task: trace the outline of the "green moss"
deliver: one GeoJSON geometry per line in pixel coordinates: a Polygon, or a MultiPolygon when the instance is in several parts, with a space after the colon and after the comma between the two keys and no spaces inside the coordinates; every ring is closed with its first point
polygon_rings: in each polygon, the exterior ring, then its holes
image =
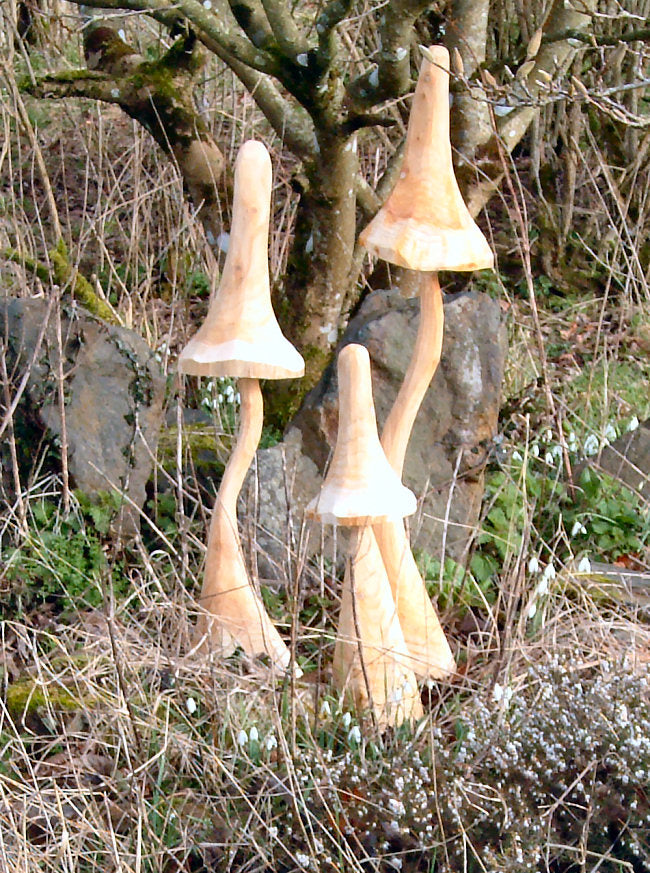
{"type": "MultiPolygon", "coordinates": [[[[216,438],[214,426],[203,424],[183,425],[183,444],[189,448],[192,460],[196,467],[209,467],[221,474],[225,468],[225,464],[232,447],[233,437],[216,438]]],[[[176,465],[178,437],[178,429],[173,426],[161,431],[158,444],[158,451],[159,457],[166,469],[176,465]]]]}
{"type": "Polygon", "coordinates": [[[33,714],[48,708],[61,711],[75,711],[88,706],[88,700],[82,700],[67,689],[59,686],[49,686],[45,691],[34,679],[30,678],[12,683],[7,689],[6,698],[7,709],[13,718],[22,718],[26,714],[33,714]]]}
{"type": "Polygon", "coordinates": [[[7,248],[2,253],[6,259],[22,266],[24,269],[34,273],[42,282],[49,282],[50,276],[50,270],[46,265],[33,258],[23,255],[15,249],[7,248]]]}

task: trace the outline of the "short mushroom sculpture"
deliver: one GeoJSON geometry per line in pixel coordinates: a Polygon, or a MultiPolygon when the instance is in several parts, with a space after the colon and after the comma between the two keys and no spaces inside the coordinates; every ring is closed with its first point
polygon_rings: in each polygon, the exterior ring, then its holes
{"type": "Polygon", "coordinates": [[[200,600],[207,612],[199,622],[198,633],[205,643],[209,641],[225,655],[233,650],[235,641],[250,655],[267,654],[274,665],[285,669],[290,662],[290,654],[250,582],[244,561],[237,527],[236,504],[238,495],[260,439],[263,421],[263,406],[259,380],[291,378],[304,375],[304,362],[299,353],[282,335],[271,305],[267,253],[272,175],[270,157],[263,143],[251,140],[242,145],[235,166],[233,215],[229,247],[219,288],[212,302],[205,322],[183,350],[179,358],[179,371],[193,375],[237,377],[241,400],[241,419],[237,442],[225,470],[213,513],[208,540],[204,579],[200,600]]]}
{"type": "Polygon", "coordinates": [[[339,421],[337,440],[332,460],[320,493],[307,507],[307,515],[325,522],[353,527],[346,570],[333,668],[335,683],[339,689],[348,692],[359,709],[371,706],[380,727],[395,726],[408,719],[421,717],[422,707],[416,681],[396,611],[390,585],[371,525],[390,519],[400,519],[415,512],[416,501],[412,492],[405,488],[387,460],[379,442],[372,393],[369,354],[363,346],[350,343],[338,355],[339,421]]]}
{"type": "MultiPolygon", "coordinates": [[[[443,46],[421,49],[424,57],[412,105],[401,174],[385,204],[360,236],[360,241],[372,253],[394,264],[422,272],[420,284],[421,318],[414,353],[401,388],[385,423],[382,435],[382,445],[395,473],[401,477],[408,443],[415,418],[440,360],[443,332],[443,309],[441,292],[436,270],[466,271],[493,267],[493,255],[484,236],[467,210],[454,175],[449,132],[449,53],[443,46]]],[[[390,581],[401,625],[416,674],[431,679],[439,678],[454,671],[454,659],[413,557],[403,522],[385,522],[375,525],[374,530],[390,581]]]]}

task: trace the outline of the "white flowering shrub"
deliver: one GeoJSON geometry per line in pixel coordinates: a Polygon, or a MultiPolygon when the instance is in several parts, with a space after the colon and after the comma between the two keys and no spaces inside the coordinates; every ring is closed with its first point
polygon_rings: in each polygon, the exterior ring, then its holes
{"type": "Polygon", "coordinates": [[[602,871],[650,871],[650,682],[647,675],[628,675],[622,666],[605,672],[552,659],[518,677],[516,688],[499,684],[464,703],[453,735],[436,728],[416,739],[405,736],[383,742],[363,738],[359,727],[352,742],[346,741],[346,725],[341,722],[338,741],[327,750],[307,744],[273,776],[274,792],[271,851],[274,870],[291,870],[299,866],[331,871],[346,869],[436,871],[503,871],[509,873],[543,870],[565,873],[586,869],[602,871]]]}

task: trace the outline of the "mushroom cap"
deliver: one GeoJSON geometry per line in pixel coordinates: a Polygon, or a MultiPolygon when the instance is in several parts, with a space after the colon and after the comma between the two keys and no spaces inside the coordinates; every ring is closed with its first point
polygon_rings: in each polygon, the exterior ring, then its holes
{"type": "Polygon", "coordinates": [[[241,378],[278,379],[298,377],[304,375],[304,362],[300,354],[282,334],[271,305],[267,254],[272,180],[271,162],[267,149],[261,142],[250,140],[241,145],[235,167],[233,215],[229,247],[219,287],[211,303],[205,322],[180,353],[178,371],[197,376],[229,376],[241,378]]]}
{"type": "Polygon", "coordinates": [[[369,355],[364,346],[349,343],[338,355],[339,426],[335,450],[328,472],[318,496],[307,505],[306,515],[328,523],[354,526],[371,524],[390,519],[397,519],[414,513],[417,506],[415,495],[404,486],[386,458],[378,437],[373,399],[369,355]]]}
{"type": "Polygon", "coordinates": [[[399,266],[422,271],[454,270],[467,271],[493,267],[493,254],[483,234],[472,218],[463,200],[454,173],[449,132],[449,53],[444,46],[433,46],[426,50],[412,104],[400,177],[384,205],[360,236],[360,242],[373,254],[399,266]]]}

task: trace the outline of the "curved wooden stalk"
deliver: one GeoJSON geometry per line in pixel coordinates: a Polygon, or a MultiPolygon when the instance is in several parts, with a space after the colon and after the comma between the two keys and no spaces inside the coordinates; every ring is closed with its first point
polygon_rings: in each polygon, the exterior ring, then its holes
{"type": "Polygon", "coordinates": [[[372,708],[379,727],[397,726],[406,720],[422,717],[423,711],[414,670],[408,666],[409,655],[394,603],[390,585],[372,528],[365,525],[351,530],[350,555],[346,568],[338,632],[333,664],[333,673],[336,686],[350,695],[358,709],[372,708]]]}
{"type": "Polygon", "coordinates": [[[236,506],[238,496],[260,440],[263,421],[263,402],[258,378],[239,378],[238,385],[241,401],[241,416],[237,442],[225,470],[213,512],[208,539],[204,579],[200,603],[208,611],[201,616],[197,629],[197,635],[204,647],[211,645],[225,655],[233,651],[237,642],[248,655],[267,654],[274,665],[284,669],[290,662],[290,653],[271,621],[260,599],[251,585],[243,558],[237,523],[236,506]]]}
{"type": "MultiPolygon", "coordinates": [[[[440,678],[454,671],[455,663],[451,650],[414,559],[403,521],[377,523],[373,528],[390,583],[400,622],[414,671],[419,677],[440,678]]],[[[386,421],[381,440],[386,456],[396,473],[401,477],[407,447],[414,421],[428,387],[438,366],[441,355],[444,321],[442,296],[437,273],[422,273],[420,296],[421,305],[420,322],[414,352],[403,383],[386,421]]]]}

